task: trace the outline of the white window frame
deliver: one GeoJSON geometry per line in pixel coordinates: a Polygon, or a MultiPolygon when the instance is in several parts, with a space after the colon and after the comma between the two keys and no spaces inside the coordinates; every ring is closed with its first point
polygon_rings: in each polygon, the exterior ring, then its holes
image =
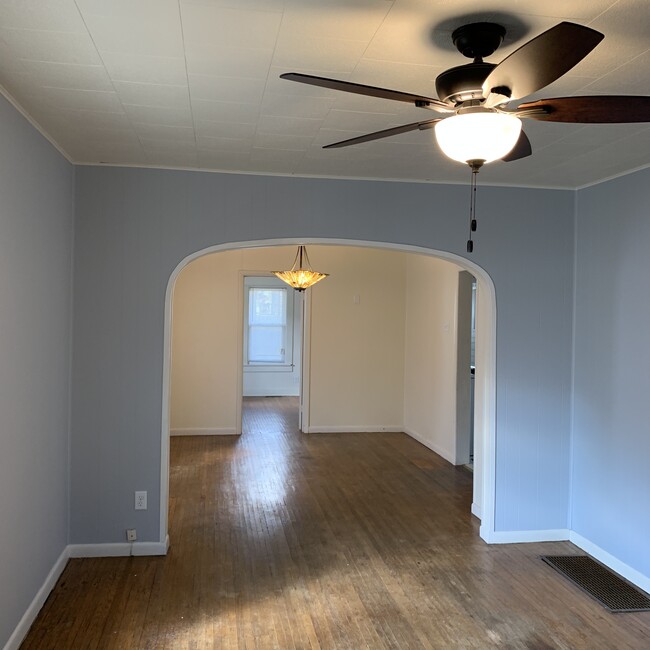
{"type": "Polygon", "coordinates": [[[294,323],[294,290],[285,283],[274,276],[247,276],[244,278],[243,323],[243,364],[245,372],[292,372],[294,365],[293,335],[294,323]],[[266,288],[286,290],[286,297],[285,306],[286,310],[285,351],[285,362],[249,362],[248,357],[249,327],[249,289],[264,289],[266,288]]]}

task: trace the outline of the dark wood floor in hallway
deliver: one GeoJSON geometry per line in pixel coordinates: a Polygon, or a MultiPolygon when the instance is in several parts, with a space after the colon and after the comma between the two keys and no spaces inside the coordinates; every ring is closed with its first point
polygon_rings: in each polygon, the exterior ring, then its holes
{"type": "Polygon", "coordinates": [[[455,468],[405,434],[301,434],[297,429],[296,400],[289,398],[246,398],[242,437],[184,437],[171,439],[170,520],[171,549],[166,557],[71,559],[23,645],[23,650],[69,648],[202,650],[253,649],[342,649],[498,648],[540,650],[551,649],[650,648],[650,613],[611,615],[537,559],[541,553],[577,553],[579,549],[568,543],[487,546],[478,536],[478,521],[470,515],[472,475],[465,469],[455,468]]]}

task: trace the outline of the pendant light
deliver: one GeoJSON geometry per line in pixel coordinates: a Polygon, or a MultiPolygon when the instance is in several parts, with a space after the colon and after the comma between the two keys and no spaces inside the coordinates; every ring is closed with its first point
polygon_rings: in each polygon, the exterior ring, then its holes
{"type": "Polygon", "coordinates": [[[290,270],[282,271],[273,271],[274,275],[298,291],[303,291],[328,276],[328,274],[315,271],[311,268],[305,245],[300,245],[297,252],[292,266],[290,270]]]}

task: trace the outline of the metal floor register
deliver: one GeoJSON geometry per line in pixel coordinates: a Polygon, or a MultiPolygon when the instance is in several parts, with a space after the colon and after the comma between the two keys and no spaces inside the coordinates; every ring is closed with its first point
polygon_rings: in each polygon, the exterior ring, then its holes
{"type": "Polygon", "coordinates": [[[639,589],[632,585],[616,574],[590,557],[577,555],[565,556],[548,556],[541,556],[541,559],[559,572],[613,613],[645,611],[650,611],[650,597],[639,589]]]}

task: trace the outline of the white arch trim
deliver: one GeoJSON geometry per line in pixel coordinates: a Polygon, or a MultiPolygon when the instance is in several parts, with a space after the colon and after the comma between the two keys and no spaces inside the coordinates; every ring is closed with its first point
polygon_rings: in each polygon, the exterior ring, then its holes
{"type": "Polygon", "coordinates": [[[312,238],[287,238],[232,242],[211,246],[188,255],[176,266],[169,279],[166,290],[164,316],[164,336],[162,398],[160,493],[160,543],[168,545],[170,389],[172,308],[174,286],[179,274],[188,264],[202,256],[214,253],[240,249],[304,244],[309,245],[331,245],[367,247],[427,255],[452,262],[470,272],[477,280],[476,333],[475,354],[476,362],[474,428],[475,432],[474,497],[472,512],[481,519],[480,535],[487,543],[495,541],[494,528],[495,517],[496,417],[496,294],[493,281],[484,269],[467,259],[449,252],[405,244],[358,240],[310,237],[312,238]]]}

